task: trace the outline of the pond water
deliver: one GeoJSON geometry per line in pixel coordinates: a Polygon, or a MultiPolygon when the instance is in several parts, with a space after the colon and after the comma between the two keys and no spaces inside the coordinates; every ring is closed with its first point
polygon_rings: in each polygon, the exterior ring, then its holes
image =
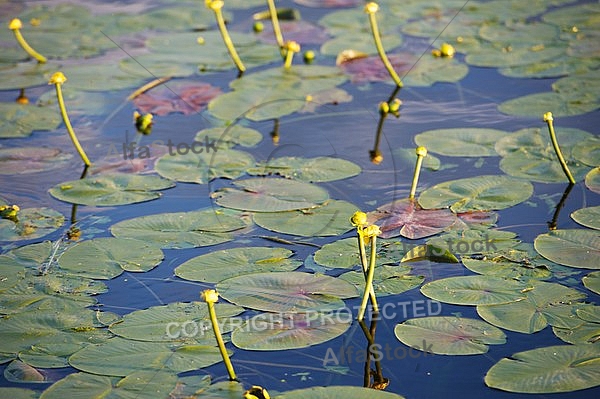
{"type": "MultiPolygon", "coordinates": [[[[283,36],[300,42],[302,49],[286,73],[267,18],[261,34],[253,32],[254,14],[268,9],[265,1],[224,1],[227,26],[249,68],[239,77],[218,33],[212,12],[201,2],[148,1],[70,2],[51,1],[0,2],[4,24],[15,16],[24,20],[23,36],[50,61],[39,67],[16,45],[11,31],[0,34],[0,102],[12,105],[24,82],[30,108],[46,125],[25,129],[35,121],[21,122],[14,109],[0,108],[1,204],[18,204],[23,219],[28,208],[49,207],[65,216],[65,222],[30,240],[9,218],[3,218],[0,299],[0,321],[1,397],[38,397],[89,397],[105,383],[119,395],[115,380],[97,382],[84,392],[59,380],[80,371],[122,378],[136,370],[135,362],[158,364],[148,368],[175,398],[193,393],[193,387],[227,380],[227,372],[219,357],[201,369],[190,367],[182,354],[177,367],[163,348],[162,357],[124,356],[118,345],[95,357],[79,349],[126,339],[125,346],[170,341],[150,338],[152,328],[165,328],[169,317],[143,322],[127,333],[129,320],[119,318],[147,308],[200,301],[200,292],[215,287],[245,312],[217,308],[234,322],[279,309],[234,302],[230,279],[247,274],[230,258],[208,258],[206,277],[197,277],[199,265],[192,265],[184,276],[184,263],[219,251],[253,247],[283,248],[293,252],[245,260],[259,271],[269,271],[264,264],[297,261],[296,267],[281,270],[336,277],[331,290],[351,284],[340,277],[360,269],[357,246],[341,246],[340,241],[357,235],[349,220],[355,210],[370,211],[409,196],[418,144],[428,147],[416,194],[425,209],[426,193],[449,181],[473,178],[467,185],[453,188],[456,201],[429,208],[452,208],[455,213],[491,210],[498,219],[487,224],[451,225],[413,239],[397,234],[379,241],[378,259],[395,273],[392,280],[376,280],[384,265],[375,270],[376,292],[381,313],[375,327],[373,360],[365,377],[365,353],[370,344],[356,319],[365,282],[357,283],[356,295],[319,295],[343,301],[344,309],[352,311],[352,323],[328,339],[314,334],[310,320],[295,323],[315,345],[290,349],[271,347],[249,350],[225,328],[233,365],[244,388],[259,384],[275,394],[302,388],[338,385],[360,387],[388,378],[386,391],[410,398],[439,398],[449,396],[499,398],[524,397],[588,398],[600,396],[598,285],[600,258],[598,206],[600,202],[598,124],[600,120],[598,22],[600,7],[593,1],[492,1],[381,1],[378,16],[385,47],[404,84],[399,91],[380,63],[361,1],[276,1],[277,8],[297,11],[297,21],[281,20],[283,36]],[[520,352],[560,345],[581,347],[589,356],[565,355],[572,363],[553,377],[568,380],[564,389],[548,383],[543,392],[513,393],[487,386],[484,379],[493,365],[520,352]],[[73,127],[94,166],[84,172],[87,182],[116,172],[142,176],[163,175],[160,198],[115,206],[120,193],[93,194],[93,184],[68,197],[84,168],[61,121],[53,87],[46,84],[52,72],[65,71],[64,96],[73,127]],[[307,201],[320,210],[325,200],[313,201],[313,186],[293,186],[278,197],[249,195],[255,185],[237,191],[231,183],[268,174],[257,190],[267,192],[277,173],[289,173],[290,164],[319,157],[341,159],[354,163],[297,167],[293,181],[313,182],[332,199],[349,202],[350,206],[312,219],[309,207],[284,208],[298,220],[290,221],[271,212],[294,201],[307,201]],[[477,275],[462,263],[484,259],[509,259],[519,271],[503,280],[478,270],[491,285],[430,289],[421,287],[446,278],[477,275]],[[456,327],[454,333],[440,334],[438,321],[417,333],[422,351],[402,342],[400,322],[442,319],[456,327]],[[554,113],[554,127],[577,181],[571,188],[554,155],[543,113],[554,113]],[[427,243],[449,243],[458,263],[451,262],[451,255],[401,263],[407,249],[427,243]],[[216,140],[227,141],[239,139],[233,150],[219,146],[211,156],[163,155],[198,140],[207,151],[216,140]],[[100,238],[129,237],[131,226],[114,224],[149,215],[133,240],[118,249],[100,238]],[[83,315],[79,325],[53,321],[59,313],[78,314],[87,306],[97,312],[92,325],[83,315]],[[131,118],[135,111],[154,114],[151,135],[138,134],[131,118]],[[551,234],[550,224],[567,234],[555,251],[543,252],[541,235],[551,234]],[[130,102],[128,95],[146,83],[167,75],[172,78],[130,102]],[[484,255],[467,236],[472,232],[501,247],[484,255]],[[77,294],[96,303],[64,303],[78,288],[100,282],[105,285],[77,294]],[[10,148],[59,148],[61,156],[33,152],[15,157],[10,148]],[[380,114],[379,103],[401,99],[399,117],[380,114]],[[346,63],[336,67],[337,53],[350,48],[366,54],[346,63]],[[454,58],[436,58],[431,53],[447,41],[457,49],[454,58]],[[521,307],[508,308],[496,321],[493,305],[505,305],[532,302],[530,314],[521,307]],[[518,282],[522,296],[486,303],[485,298],[507,293],[518,282]],[[484,332],[469,341],[469,319],[485,322],[484,332]],[[339,259],[319,260],[319,253],[337,243],[339,259]],[[468,305],[447,298],[461,290],[472,290],[468,305]],[[570,214],[587,207],[591,213],[582,227],[570,214]],[[531,254],[501,251],[520,242],[530,245],[531,254]],[[441,354],[443,345],[454,339],[462,354],[441,354]],[[541,325],[521,333],[518,317],[541,325]],[[532,265],[549,273],[542,278],[527,278],[532,265]],[[317,54],[312,64],[303,66],[302,55],[309,49],[317,54]],[[578,335],[579,343],[563,341],[554,332],[578,335]],[[379,164],[371,161],[379,126],[379,164]],[[160,213],[187,212],[174,222],[160,213]],[[81,237],[66,238],[72,224],[80,230],[81,237]],[[516,238],[492,238],[498,232],[513,232],[516,238]],[[133,140],[135,159],[123,154],[133,140]],[[76,250],[87,241],[98,243],[96,248],[76,250]],[[397,289],[394,280],[408,279],[405,289],[397,289]],[[83,341],[71,332],[92,332],[83,341]],[[574,229],[585,231],[586,239],[575,237],[574,229]],[[239,126],[253,130],[237,137],[239,126]],[[465,348],[476,348],[478,354],[464,354],[465,348]],[[152,265],[152,252],[163,252],[152,265]],[[43,241],[49,245],[20,249],[43,241]],[[55,275],[61,282],[43,282],[55,275]],[[205,49],[194,40],[203,36],[205,49]],[[184,234],[202,230],[197,238],[184,234]],[[207,129],[222,127],[216,136],[207,129]],[[196,219],[195,210],[208,212],[196,219]],[[26,132],[15,134],[17,124],[26,132]]],[[[250,278],[245,299],[288,305],[314,287],[276,294],[250,278]]],[[[527,371],[530,379],[546,377],[542,355],[535,353],[541,362],[527,371]]],[[[242,397],[235,389],[232,394],[213,392],[211,397],[242,397]]],[[[423,223],[434,226],[442,216],[429,216],[423,223]]],[[[165,393],[138,393],[140,397],[168,397],[165,393]]],[[[271,337],[253,338],[263,346],[271,337]]]]}

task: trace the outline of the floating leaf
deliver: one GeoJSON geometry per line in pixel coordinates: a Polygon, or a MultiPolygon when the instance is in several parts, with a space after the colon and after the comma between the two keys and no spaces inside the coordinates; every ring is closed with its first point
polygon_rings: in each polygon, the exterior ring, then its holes
{"type": "Polygon", "coordinates": [[[542,115],[546,112],[551,109],[554,117],[572,116],[584,114],[595,110],[600,107],[600,102],[596,99],[589,96],[585,98],[578,93],[560,92],[562,93],[550,92],[544,92],[526,95],[499,103],[498,110],[503,113],[509,115],[530,117],[533,115],[542,115]]]}
{"type": "MultiPolygon", "coordinates": [[[[0,90],[15,90],[44,85],[48,83],[49,78],[54,71],[59,70],[61,66],[53,63],[46,63],[42,64],[36,61],[32,61],[12,64],[4,63],[0,64],[0,90]]],[[[3,52],[9,49],[3,47],[3,52]]],[[[5,106],[9,104],[4,103],[1,105],[5,106]]],[[[56,119],[61,120],[60,117],[56,119]]]]}
{"type": "Polygon", "coordinates": [[[572,213],[571,216],[576,222],[582,225],[593,229],[600,230],[600,206],[582,208],[572,213]]]}
{"type": "Polygon", "coordinates": [[[559,284],[536,281],[532,283],[534,288],[527,292],[524,300],[512,303],[477,307],[478,314],[485,320],[494,325],[508,330],[531,334],[544,329],[548,324],[561,328],[574,328],[584,323],[575,314],[576,307],[575,302],[585,298],[585,294],[559,284]]]}
{"type": "Polygon", "coordinates": [[[242,189],[226,188],[222,189],[213,194],[216,199],[216,203],[227,208],[258,212],[278,212],[314,208],[329,198],[327,191],[318,186],[308,183],[285,179],[265,178],[254,178],[235,181],[234,185],[242,189]]]}
{"type": "Polygon", "coordinates": [[[27,208],[19,210],[17,216],[17,220],[15,221],[8,219],[0,219],[0,241],[32,240],[49,234],[57,230],[64,222],[64,216],[60,213],[52,209],[43,207],[44,208],[27,208]]]}
{"type": "Polygon", "coordinates": [[[361,171],[361,167],[354,163],[340,158],[326,157],[309,158],[293,157],[281,157],[269,159],[267,162],[260,163],[255,167],[248,170],[248,174],[261,176],[275,174],[292,179],[308,182],[326,182],[344,179],[358,175],[361,171]]]}
{"type": "MultiPolygon", "coordinates": [[[[353,83],[359,84],[369,82],[385,82],[394,83],[389,73],[378,55],[356,58],[341,63],[340,65],[346,74],[350,75],[353,83]]],[[[401,76],[407,73],[414,65],[417,58],[410,54],[389,54],[388,57],[397,74],[401,76]]],[[[361,51],[361,48],[356,48],[356,44],[352,45],[353,50],[361,51]]],[[[370,42],[370,46],[372,46],[372,38],[369,38],[370,42]]],[[[343,40],[352,40],[352,38],[346,38],[343,40]]],[[[324,46],[327,52],[327,47],[327,43],[324,46]]]]}
{"type": "Polygon", "coordinates": [[[358,296],[356,288],[347,282],[328,276],[297,272],[271,272],[269,273],[258,273],[236,277],[222,281],[217,284],[217,290],[223,298],[237,305],[259,310],[277,312],[303,312],[336,310],[344,307],[342,299],[358,296]]]}
{"type": "MultiPolygon", "coordinates": [[[[470,257],[466,256],[462,256],[461,260],[465,267],[474,272],[480,274],[488,275],[505,278],[510,278],[522,281],[529,279],[548,279],[553,275],[546,265],[534,256],[529,255],[527,252],[514,248],[509,248],[503,250],[487,253],[482,256],[478,255],[470,257]]],[[[540,258],[538,254],[537,258],[540,258]]]]}
{"type": "Polygon", "coordinates": [[[164,256],[161,250],[151,243],[133,239],[111,238],[100,238],[79,242],[65,251],[58,260],[60,267],[70,273],[80,276],[97,279],[112,279],[125,271],[134,272],[142,272],[150,270],[159,264],[164,256]]]}
{"type": "Polygon", "coordinates": [[[544,257],[554,262],[564,265],[578,268],[593,269],[599,269],[600,267],[598,260],[600,256],[600,232],[596,230],[572,229],[567,229],[563,230],[553,230],[548,233],[538,235],[534,242],[535,249],[544,257]]]}
{"type": "Polygon", "coordinates": [[[452,211],[457,213],[475,210],[498,210],[507,208],[527,200],[533,193],[533,187],[531,183],[506,176],[498,175],[487,175],[448,181],[429,188],[422,192],[418,200],[419,204],[425,209],[440,208],[449,206],[452,211]]]}
{"type": "Polygon", "coordinates": [[[448,156],[472,156],[476,157],[487,156],[496,156],[497,154],[494,148],[495,143],[500,139],[506,136],[508,132],[495,129],[471,128],[454,128],[450,129],[438,129],[426,131],[416,135],[414,139],[416,144],[420,146],[424,146],[430,151],[448,156]]]}
{"type": "Polygon", "coordinates": [[[39,393],[36,391],[28,389],[20,388],[4,387],[0,387],[0,396],[13,399],[38,399],[39,393]]]}
{"type": "Polygon", "coordinates": [[[5,367],[4,372],[4,376],[7,381],[15,383],[41,383],[48,382],[45,376],[39,371],[33,367],[19,360],[14,360],[5,367]]]}
{"type": "Polygon", "coordinates": [[[206,141],[215,140],[217,143],[217,148],[230,148],[236,145],[240,145],[244,147],[253,147],[262,141],[262,134],[257,130],[239,125],[238,124],[222,127],[215,127],[202,130],[196,133],[195,141],[206,141]]]}
{"type": "Polygon", "coordinates": [[[600,193],[600,167],[596,167],[598,168],[593,169],[588,173],[587,174],[585,178],[585,185],[592,191],[598,193],[600,193]]]}
{"type": "Polygon", "coordinates": [[[421,292],[429,298],[446,303],[465,305],[487,305],[508,303],[520,301],[526,298],[524,291],[529,287],[522,283],[512,280],[488,276],[476,275],[474,276],[465,276],[451,277],[433,281],[426,284],[421,287],[421,292]]]}
{"type": "MultiPolygon", "coordinates": [[[[398,148],[393,150],[393,154],[396,159],[400,159],[404,166],[414,168],[415,160],[415,150],[410,148],[398,148]]],[[[434,171],[438,170],[442,167],[440,159],[432,154],[428,153],[426,157],[422,160],[422,168],[427,169],[434,171]]]]}
{"type": "Polygon", "coordinates": [[[114,236],[122,238],[134,238],[158,244],[161,248],[188,248],[213,245],[233,240],[233,236],[229,233],[246,227],[247,223],[236,213],[225,213],[209,209],[196,211],[156,214],[130,219],[114,224],[110,229],[114,236]]]}
{"type": "Polygon", "coordinates": [[[469,355],[487,353],[489,344],[505,344],[506,336],[500,329],[479,320],[457,317],[439,316],[441,317],[426,317],[410,319],[397,325],[394,330],[395,336],[403,343],[411,347],[436,354],[447,355],[469,355]]]}
{"type": "MultiPolygon", "coordinates": [[[[377,296],[382,296],[399,294],[410,290],[417,287],[422,284],[425,278],[424,276],[409,275],[410,267],[404,266],[393,266],[383,265],[376,268],[373,283],[373,287],[377,296]]],[[[342,274],[339,278],[355,285],[359,291],[364,292],[365,278],[363,271],[352,271],[347,273],[342,274]]]]}
{"type": "Polygon", "coordinates": [[[56,108],[2,102],[0,105],[0,138],[7,138],[28,137],[34,131],[38,130],[43,131],[54,130],[60,125],[61,121],[60,114],[56,108]]]}
{"type": "Polygon", "coordinates": [[[205,108],[208,102],[222,93],[219,87],[213,86],[208,83],[186,80],[176,80],[178,81],[164,83],[160,86],[138,96],[133,101],[134,105],[142,112],[156,115],[163,116],[173,113],[181,113],[188,115],[198,113],[205,108]]]}
{"type": "Polygon", "coordinates": [[[214,152],[209,152],[208,146],[201,142],[195,141],[190,145],[185,147],[186,151],[184,154],[179,153],[179,149],[177,155],[166,154],[159,158],[156,164],[156,171],[163,177],[181,182],[205,184],[214,179],[222,177],[223,178],[235,179],[243,175],[246,169],[255,163],[254,158],[248,153],[242,151],[227,149],[219,149],[213,148],[214,152]],[[191,148],[192,152],[186,152],[191,148]]]}
{"type": "Polygon", "coordinates": [[[229,278],[254,273],[259,273],[275,271],[293,271],[301,265],[300,261],[289,259],[294,253],[289,250],[281,248],[257,247],[241,247],[216,251],[190,259],[173,270],[178,277],[189,280],[215,283],[229,278]]]}
{"type": "Polygon", "coordinates": [[[421,86],[419,87],[431,86],[436,83],[443,82],[453,83],[462,80],[468,73],[468,66],[459,62],[453,58],[441,57],[420,57],[411,68],[408,74],[403,77],[403,83],[408,86],[421,86]]]}
{"type": "Polygon", "coordinates": [[[351,229],[350,218],[357,209],[357,207],[349,202],[336,200],[329,200],[319,206],[311,209],[283,212],[263,212],[254,214],[253,218],[256,224],[264,228],[269,230],[286,234],[309,237],[339,235],[344,233],[351,229]]]}
{"type": "MultiPolygon", "coordinates": [[[[120,337],[140,341],[164,342],[187,341],[210,346],[215,345],[215,340],[207,306],[204,302],[193,302],[189,303],[175,302],[167,305],[157,306],[135,311],[125,315],[120,321],[110,326],[109,330],[120,337]]],[[[218,302],[215,307],[222,333],[226,333],[232,329],[225,325],[228,318],[239,314],[245,309],[232,305],[218,302]]]]}
{"type": "MultiPolygon", "coordinates": [[[[358,252],[358,242],[356,237],[339,239],[334,242],[323,245],[314,255],[314,261],[319,265],[331,268],[350,268],[359,267],[361,263],[358,252]]],[[[404,242],[399,242],[396,240],[387,241],[382,239],[377,241],[377,262],[381,265],[385,264],[398,263],[403,256],[407,248],[404,242]]]]}
{"type": "Polygon", "coordinates": [[[179,373],[209,366],[222,361],[218,347],[194,345],[175,345],[159,342],[143,342],[114,337],[104,343],[97,345],[89,345],[70,356],[68,364],[79,370],[94,374],[113,376],[126,376],[137,371],[169,371],[175,373],[179,373]]]}
{"type": "Polygon", "coordinates": [[[233,331],[231,337],[232,343],[239,348],[249,350],[282,350],[303,348],[329,341],[346,332],[352,323],[352,315],[348,313],[341,317],[341,312],[329,313],[308,312],[310,313],[263,313],[253,317],[233,331]]]}
{"type": "Polygon", "coordinates": [[[509,358],[503,358],[488,371],[485,377],[485,383],[490,387],[510,392],[531,393],[545,393],[568,392],[584,389],[600,385],[600,381],[596,377],[600,371],[600,345],[559,345],[557,346],[543,347],[514,354],[509,358]]]}
{"type": "Polygon", "coordinates": [[[35,173],[64,167],[71,159],[73,154],[67,154],[56,148],[34,147],[20,147],[16,148],[4,148],[0,149],[0,175],[10,175],[35,173]]]}
{"type": "Polygon", "coordinates": [[[158,176],[149,176],[122,174],[108,174],[60,183],[49,190],[50,194],[54,197],[60,200],[71,203],[95,206],[111,206],[128,204],[148,201],[156,199],[160,197],[160,193],[155,191],[162,190],[173,187],[176,183],[158,176]]]}
{"type": "Polygon", "coordinates": [[[472,229],[463,231],[453,231],[428,239],[427,244],[442,249],[447,249],[451,252],[462,256],[479,253],[487,253],[513,247],[519,244],[519,240],[516,239],[516,234],[508,231],[496,230],[485,230],[472,229]]]}
{"type": "Polygon", "coordinates": [[[367,388],[352,386],[330,386],[326,387],[313,387],[288,391],[276,397],[275,399],[303,399],[307,398],[316,399],[341,399],[345,398],[362,399],[403,399],[404,397],[393,393],[367,388]]]}
{"type": "Polygon", "coordinates": [[[594,167],[600,164],[600,138],[593,136],[580,141],[577,143],[575,143],[572,149],[572,156],[576,159],[586,164],[586,165],[594,167]]]}
{"type": "Polygon", "coordinates": [[[371,224],[376,223],[382,231],[381,238],[389,238],[401,235],[406,238],[417,239],[433,235],[443,231],[455,223],[457,219],[455,214],[448,209],[423,209],[416,201],[409,199],[401,199],[380,207],[375,211],[368,213],[368,220],[371,224]]]}
{"type": "Polygon", "coordinates": [[[600,272],[592,272],[585,276],[582,280],[584,286],[590,290],[598,294],[600,294],[600,272]]]}

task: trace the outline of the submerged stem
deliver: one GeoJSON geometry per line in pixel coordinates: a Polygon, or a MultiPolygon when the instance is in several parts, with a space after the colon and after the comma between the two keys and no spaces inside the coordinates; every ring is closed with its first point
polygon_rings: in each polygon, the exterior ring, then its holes
{"type": "Polygon", "coordinates": [[[388,72],[398,87],[402,87],[403,84],[400,78],[394,69],[385,52],[384,48],[382,44],[380,35],[375,14],[378,10],[378,6],[376,2],[371,2],[366,4],[365,11],[369,16],[370,25],[377,50],[382,61],[388,72]]]}
{"type": "Polygon", "coordinates": [[[576,181],[570,171],[560,149],[555,133],[553,125],[553,116],[551,112],[544,113],[544,121],[547,122],[552,143],[563,171],[571,184],[575,184],[576,181]]]}

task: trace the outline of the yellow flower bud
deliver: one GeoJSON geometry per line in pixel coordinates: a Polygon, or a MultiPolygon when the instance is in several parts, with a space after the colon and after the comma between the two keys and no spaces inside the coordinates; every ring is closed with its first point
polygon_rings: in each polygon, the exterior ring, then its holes
{"type": "Polygon", "coordinates": [[[364,9],[365,13],[369,14],[373,14],[377,12],[379,8],[378,4],[374,2],[370,2],[366,4],[364,9]]]}
{"type": "Polygon", "coordinates": [[[367,214],[361,211],[356,211],[350,219],[353,226],[364,226],[367,222],[367,214]]]}
{"type": "Polygon", "coordinates": [[[219,295],[218,294],[215,290],[209,289],[202,292],[201,296],[204,301],[208,303],[214,303],[218,302],[219,295]]]}
{"type": "Polygon", "coordinates": [[[553,121],[553,116],[552,112],[548,112],[544,114],[543,117],[544,122],[553,121]]]}
{"type": "Polygon", "coordinates": [[[416,155],[419,156],[425,157],[427,155],[427,151],[426,147],[422,146],[420,146],[416,148],[416,155]]]}
{"type": "Polygon", "coordinates": [[[381,230],[380,230],[379,226],[373,224],[368,226],[364,229],[364,236],[366,237],[370,237],[377,236],[381,234],[381,230]]]}
{"type": "Polygon", "coordinates": [[[451,44],[445,43],[444,42],[440,48],[440,52],[442,56],[447,57],[453,57],[455,53],[455,49],[454,48],[451,44]]]}
{"type": "Polygon", "coordinates": [[[22,22],[20,19],[16,18],[15,18],[11,20],[9,24],[9,28],[10,30],[14,30],[21,29],[22,27],[22,22]]]}
{"type": "Polygon", "coordinates": [[[56,72],[50,77],[49,84],[62,84],[66,82],[67,80],[66,76],[61,72],[59,71],[60,72],[56,72]]]}

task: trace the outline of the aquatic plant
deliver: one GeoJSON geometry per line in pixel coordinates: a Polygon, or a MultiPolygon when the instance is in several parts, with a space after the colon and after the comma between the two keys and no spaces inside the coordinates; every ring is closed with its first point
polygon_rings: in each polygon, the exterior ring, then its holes
{"type": "Polygon", "coordinates": [[[62,93],[61,85],[67,81],[66,76],[61,72],[55,72],[51,77],[48,84],[53,84],[55,85],[58,103],[63,120],[70,137],[77,151],[82,159],[84,163],[87,167],[91,166],[91,163],[82,147],[81,146],[74,132],[67,113],[62,93]]]}
{"type": "Polygon", "coordinates": [[[378,26],[375,14],[378,12],[379,8],[378,4],[374,2],[370,2],[365,5],[364,11],[368,14],[372,33],[375,44],[380,57],[388,72],[398,87],[402,87],[403,84],[400,78],[394,69],[386,54],[382,44],[378,26]]]}
{"type": "Polygon", "coordinates": [[[543,116],[544,121],[547,123],[552,144],[557,155],[558,159],[565,174],[571,184],[574,184],[576,181],[571,173],[563,156],[556,137],[553,125],[553,117],[552,112],[546,112],[543,116]]]}
{"type": "Polygon", "coordinates": [[[216,313],[214,308],[214,304],[218,301],[219,296],[217,292],[209,289],[202,292],[201,296],[203,300],[207,303],[210,318],[217,343],[222,357],[226,367],[231,381],[236,381],[237,379],[236,375],[231,362],[222,337],[217,319],[216,313]]]}
{"type": "Polygon", "coordinates": [[[22,35],[20,31],[22,27],[22,23],[20,19],[16,18],[10,21],[9,25],[9,29],[13,31],[14,34],[17,41],[20,45],[28,54],[34,58],[40,63],[46,63],[47,61],[46,57],[45,57],[33,49],[27,42],[22,35]]]}
{"type": "Polygon", "coordinates": [[[224,2],[220,0],[205,0],[206,7],[214,11],[217,22],[221,35],[231,57],[237,67],[240,74],[247,70],[238,55],[234,45],[228,32],[225,23],[221,10],[224,6],[224,2]]]}
{"type": "Polygon", "coordinates": [[[285,46],[285,45],[279,24],[277,10],[273,0],[266,0],[269,8],[269,13],[273,27],[274,34],[278,45],[282,50],[285,46]]]}
{"type": "Polygon", "coordinates": [[[372,283],[373,282],[376,254],[376,236],[382,233],[377,225],[368,226],[367,215],[361,211],[357,211],[351,218],[352,225],[356,226],[359,251],[359,257],[361,261],[366,282],[365,289],[358,315],[358,321],[363,320],[367,302],[370,296],[374,312],[379,312],[376,297],[372,283]],[[371,245],[370,263],[367,260],[365,244],[365,240],[369,240],[371,245]]]}
{"type": "Polygon", "coordinates": [[[284,47],[286,52],[285,57],[284,68],[289,69],[291,66],[294,54],[298,52],[300,52],[301,48],[299,44],[297,42],[293,41],[289,41],[287,42],[286,42],[284,47]]]}
{"type": "Polygon", "coordinates": [[[417,161],[416,161],[411,188],[409,196],[409,199],[414,199],[415,195],[421,168],[423,159],[427,154],[427,150],[425,146],[420,146],[416,148],[417,161]]]}

